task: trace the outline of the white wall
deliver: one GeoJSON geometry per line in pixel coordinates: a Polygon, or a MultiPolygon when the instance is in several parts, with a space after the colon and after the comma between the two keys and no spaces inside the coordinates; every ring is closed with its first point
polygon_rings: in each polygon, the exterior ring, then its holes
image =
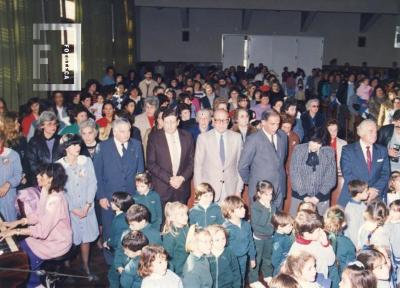
{"type": "Polygon", "coordinates": [[[180,10],[175,8],[163,8],[139,7],[137,32],[139,47],[138,51],[139,61],[155,61],[160,60],[168,62],[221,62],[221,35],[225,33],[232,34],[292,35],[320,36],[325,38],[324,59],[324,65],[334,58],[338,58],[339,64],[349,62],[353,65],[359,65],[366,60],[370,66],[391,66],[392,61],[400,60],[400,49],[393,48],[395,26],[400,24],[400,16],[382,15],[366,34],[359,34],[359,14],[347,13],[318,13],[307,32],[300,32],[300,13],[287,11],[282,12],[274,11],[252,11],[252,15],[247,32],[241,30],[241,10],[205,9],[190,9],[189,24],[190,42],[181,42],[182,26],[180,10]],[[367,36],[367,48],[356,47],[358,36],[367,36]]]}

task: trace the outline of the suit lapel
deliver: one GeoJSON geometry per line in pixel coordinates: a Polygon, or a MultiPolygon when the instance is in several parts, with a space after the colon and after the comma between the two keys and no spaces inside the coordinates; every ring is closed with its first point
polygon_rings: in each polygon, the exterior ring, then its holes
{"type": "MultiPolygon", "coordinates": [[[[173,172],[172,165],[172,160],[171,158],[168,144],[164,130],[160,130],[162,131],[159,131],[160,135],[160,145],[161,143],[160,147],[166,147],[165,150],[165,156],[168,161],[169,171],[172,176],[172,170],[173,172]]],[[[161,149],[160,148],[162,154],[163,153],[161,149]]],[[[179,169],[178,170],[179,172],[179,169]]]]}
{"type": "Polygon", "coordinates": [[[372,164],[371,171],[371,175],[373,175],[375,171],[374,171],[377,165],[376,164],[378,160],[380,157],[378,150],[376,147],[375,143],[372,147],[373,147],[372,164]]]}
{"type": "MultiPolygon", "coordinates": [[[[272,152],[271,155],[273,155],[276,161],[277,160],[279,162],[277,151],[275,149],[273,145],[266,134],[262,129],[260,132],[261,133],[262,133],[264,141],[265,141],[267,146],[268,146],[270,151],[272,152]]],[[[279,143],[278,141],[280,140],[277,140],[277,143],[279,143]]],[[[279,139],[279,138],[280,137],[276,138],[279,139]]]]}
{"type": "MultiPolygon", "coordinates": [[[[361,147],[360,142],[357,142],[357,145],[355,146],[356,150],[356,154],[359,159],[359,162],[363,164],[361,166],[365,171],[363,172],[367,174],[365,175],[368,175],[368,168],[363,152],[361,147]]],[[[374,152],[373,154],[375,154],[374,152]]]]}
{"type": "Polygon", "coordinates": [[[121,169],[122,165],[122,158],[119,153],[117,149],[116,144],[113,138],[110,144],[111,144],[111,153],[112,153],[115,155],[111,158],[116,159],[117,159],[118,164],[120,167],[121,169]]]}
{"type": "MultiPolygon", "coordinates": [[[[180,142],[181,150],[180,161],[178,171],[178,175],[180,175],[184,164],[185,159],[184,159],[183,155],[186,155],[186,150],[187,148],[184,142],[184,139],[181,130],[178,129],[179,140],[180,142]]],[[[171,172],[172,170],[172,162],[171,164],[171,172]]]]}

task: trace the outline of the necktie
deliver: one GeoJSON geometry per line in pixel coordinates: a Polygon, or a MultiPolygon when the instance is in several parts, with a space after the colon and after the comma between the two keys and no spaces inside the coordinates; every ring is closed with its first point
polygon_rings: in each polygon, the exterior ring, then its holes
{"type": "Polygon", "coordinates": [[[126,149],[124,144],[120,144],[122,145],[122,156],[123,158],[126,153],[127,151],[127,149],[126,149]]]}
{"type": "Polygon", "coordinates": [[[273,146],[276,152],[277,150],[277,148],[275,144],[275,139],[276,135],[274,134],[272,135],[271,136],[271,142],[273,143],[271,143],[273,146]]]}
{"type": "Polygon", "coordinates": [[[225,159],[225,149],[224,144],[223,135],[221,135],[220,140],[220,158],[223,165],[224,165],[225,159]]]}
{"type": "Polygon", "coordinates": [[[372,159],[371,155],[370,146],[367,146],[366,148],[367,162],[368,172],[370,175],[372,168],[372,159]]]}

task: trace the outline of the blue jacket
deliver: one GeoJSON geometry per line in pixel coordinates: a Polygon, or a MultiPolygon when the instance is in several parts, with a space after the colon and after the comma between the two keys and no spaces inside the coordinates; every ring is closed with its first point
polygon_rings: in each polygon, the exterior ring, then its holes
{"type": "Polygon", "coordinates": [[[201,205],[197,204],[192,208],[191,209],[189,213],[189,219],[190,225],[194,225],[195,224],[203,228],[205,228],[210,225],[215,224],[221,224],[225,221],[222,215],[220,206],[219,205],[215,203],[211,203],[211,205],[206,209],[204,209],[201,205]]]}
{"type": "Polygon", "coordinates": [[[190,227],[186,226],[185,227],[174,230],[174,233],[171,232],[163,235],[163,245],[165,249],[169,256],[169,261],[170,269],[174,271],[178,276],[181,276],[183,267],[189,254],[186,251],[185,247],[187,235],[189,228],[190,227]]]}
{"type": "Polygon", "coordinates": [[[130,139],[128,143],[127,152],[125,153],[123,159],[119,154],[114,141],[114,137],[100,143],[93,160],[97,181],[98,181],[96,198],[99,199],[106,198],[110,200],[113,193],[117,191],[124,191],[133,195],[135,191],[135,183],[134,179],[135,175],[144,171],[144,163],[142,147],[140,142],[134,139],[130,139]]]}
{"type": "Polygon", "coordinates": [[[253,238],[253,234],[250,223],[244,220],[241,221],[241,225],[240,227],[227,220],[223,224],[229,235],[228,243],[228,247],[232,250],[237,257],[240,257],[246,255],[250,256],[250,260],[255,260],[256,254],[255,244],[253,238]]]}
{"type": "Polygon", "coordinates": [[[242,279],[241,278],[240,270],[237,258],[231,250],[230,248],[226,247],[221,255],[217,257],[211,255],[208,259],[210,264],[210,270],[213,280],[213,288],[240,288],[242,279]]]}
{"type": "Polygon", "coordinates": [[[136,192],[133,198],[134,198],[135,204],[140,204],[146,207],[150,213],[150,219],[151,217],[150,223],[151,225],[155,230],[160,231],[160,229],[162,221],[162,214],[161,201],[160,197],[158,193],[152,190],[150,190],[147,195],[140,195],[140,194],[136,192]]]}
{"type": "Polygon", "coordinates": [[[368,186],[379,190],[380,198],[386,199],[387,186],[390,176],[390,164],[386,147],[376,144],[373,145],[372,156],[372,170],[370,174],[368,172],[368,167],[359,141],[343,147],[341,157],[340,164],[344,180],[344,184],[338,202],[344,208],[351,198],[348,189],[348,185],[351,180],[362,180],[368,183],[368,186]]]}
{"type": "Polygon", "coordinates": [[[125,265],[124,270],[121,274],[120,283],[122,288],[139,288],[141,287],[142,279],[138,274],[138,265],[140,260],[140,256],[138,256],[134,258],[129,258],[129,262],[125,265]]]}
{"type": "Polygon", "coordinates": [[[280,270],[281,265],[288,255],[288,253],[294,241],[293,235],[289,235],[277,233],[276,232],[273,236],[273,243],[271,261],[274,269],[273,274],[274,276],[278,274],[280,270]]]}
{"type": "Polygon", "coordinates": [[[125,218],[125,213],[120,213],[114,217],[111,228],[111,231],[109,239],[107,241],[108,246],[115,252],[117,248],[121,241],[122,233],[129,228],[129,226],[125,218]]]}

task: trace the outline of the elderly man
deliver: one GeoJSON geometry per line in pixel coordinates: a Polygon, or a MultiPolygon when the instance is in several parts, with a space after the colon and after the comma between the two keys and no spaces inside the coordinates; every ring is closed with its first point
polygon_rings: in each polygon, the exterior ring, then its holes
{"type": "Polygon", "coordinates": [[[262,120],[262,129],[251,135],[246,140],[239,162],[239,172],[244,182],[249,185],[249,197],[252,204],[257,182],[261,180],[269,180],[273,185],[277,197],[275,201],[278,208],[282,207],[283,202],[286,192],[286,183],[285,162],[287,154],[288,144],[287,136],[283,131],[278,130],[280,123],[280,115],[275,110],[268,110],[263,113],[262,120]]]}
{"type": "Polygon", "coordinates": [[[238,172],[238,165],[242,147],[242,141],[239,134],[228,129],[229,119],[228,112],[224,110],[215,110],[213,118],[213,125],[214,129],[199,135],[197,140],[195,156],[194,173],[194,184],[196,186],[204,182],[208,183],[215,189],[215,202],[222,202],[227,196],[234,195],[240,196],[243,186],[243,182],[238,172]]]}
{"type": "Polygon", "coordinates": [[[377,126],[375,122],[367,119],[360,123],[357,129],[360,140],[352,144],[347,145],[343,147],[341,159],[340,163],[344,179],[344,185],[338,203],[344,207],[349,201],[351,197],[348,190],[348,183],[352,180],[362,180],[368,183],[369,189],[369,201],[378,197],[384,199],[386,198],[387,185],[390,177],[390,167],[387,149],[385,147],[375,143],[377,139],[377,126]]]}
{"type": "Polygon", "coordinates": [[[145,139],[147,136],[147,131],[153,127],[155,123],[156,119],[155,120],[154,115],[159,106],[159,102],[158,98],[154,96],[151,96],[144,99],[144,112],[141,114],[135,117],[135,126],[140,130],[140,134],[142,138],[142,143],[146,143],[145,139]]]}
{"type": "MultiPolygon", "coordinates": [[[[131,126],[129,122],[122,118],[118,118],[112,123],[113,137],[105,141],[100,143],[93,160],[98,183],[96,197],[99,201],[101,208],[103,231],[103,238],[108,239],[114,214],[110,206],[110,201],[113,193],[119,191],[127,192],[133,195],[135,191],[135,175],[144,171],[144,166],[143,153],[141,143],[137,140],[130,138],[130,130],[131,126]]],[[[110,253],[105,252],[105,255],[107,264],[111,264],[112,258],[110,253]]]]}
{"type": "Polygon", "coordinates": [[[198,111],[196,115],[196,119],[197,125],[191,127],[189,130],[193,137],[195,142],[196,142],[199,135],[208,131],[212,128],[210,124],[211,120],[211,111],[208,109],[202,109],[198,111]]]}
{"type": "Polygon", "coordinates": [[[193,172],[194,150],[194,146],[193,139],[190,133],[184,130],[178,129],[179,121],[177,111],[173,109],[169,108],[164,111],[162,116],[164,123],[163,129],[152,132],[149,136],[146,155],[148,169],[152,175],[154,190],[158,192],[164,206],[168,202],[177,201],[186,204],[190,194],[190,184],[193,172]]]}

